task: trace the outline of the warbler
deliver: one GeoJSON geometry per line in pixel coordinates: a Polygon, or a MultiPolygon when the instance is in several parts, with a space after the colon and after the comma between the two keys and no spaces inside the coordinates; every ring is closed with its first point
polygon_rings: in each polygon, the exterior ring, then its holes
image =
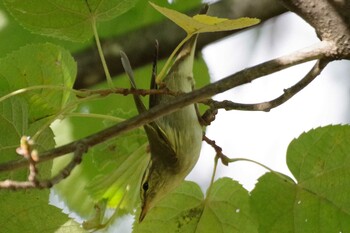
{"type": "MultiPolygon", "coordinates": [[[[140,187],[141,205],[141,213],[139,219],[140,222],[144,219],[149,210],[153,208],[160,200],[181,184],[181,183],[194,167],[198,160],[201,149],[203,131],[199,121],[197,108],[194,103],[163,117],[162,117],[144,126],[148,139],[150,148],[151,158],[147,167],[144,173],[140,187]]],[[[153,75],[151,83],[151,88],[168,88],[170,91],[187,93],[193,90],[195,82],[193,76],[193,67],[197,35],[195,35],[184,44],[171,67],[159,86],[155,81],[155,75],[153,75]]],[[[150,95],[149,108],[159,104],[166,104],[176,96],[161,94],[150,95]]],[[[132,87],[136,89],[136,86],[129,62],[125,54],[122,53],[122,59],[123,65],[130,79],[132,87]]],[[[146,108],[138,95],[134,95],[134,99],[139,113],[146,111],[146,108]]]]}

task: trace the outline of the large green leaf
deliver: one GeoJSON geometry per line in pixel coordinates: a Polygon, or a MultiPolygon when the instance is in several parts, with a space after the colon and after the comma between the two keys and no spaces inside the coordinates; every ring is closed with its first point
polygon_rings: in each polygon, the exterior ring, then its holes
{"type": "MultiPolygon", "coordinates": [[[[21,136],[32,136],[41,129],[41,133],[36,137],[34,147],[40,152],[55,147],[54,136],[50,128],[41,128],[46,123],[46,119],[39,119],[54,113],[49,110],[61,107],[67,100],[70,94],[65,91],[60,90],[55,94],[54,90],[46,91],[40,90],[26,93],[19,96],[13,96],[0,102],[0,126],[1,130],[0,139],[0,163],[21,159],[20,155],[16,154],[16,149],[19,145],[21,136]],[[47,106],[51,104],[51,108],[47,106]]],[[[11,92],[31,85],[46,84],[54,81],[58,84],[72,85],[72,81],[70,75],[70,66],[65,63],[72,61],[71,57],[67,53],[52,45],[46,44],[47,45],[28,46],[7,56],[0,61],[1,65],[0,70],[0,91],[2,96],[11,92]],[[52,77],[62,71],[61,79],[52,77]],[[44,64],[36,64],[42,62],[44,64]]],[[[0,227],[2,232],[57,232],[62,231],[61,225],[65,224],[65,230],[69,229],[76,232],[82,232],[80,227],[75,223],[71,221],[67,223],[70,218],[59,209],[49,205],[49,190],[33,190],[15,191],[1,190],[0,195],[1,202],[0,209],[0,227]]],[[[28,167],[0,174],[1,180],[10,179],[18,181],[26,181],[28,176],[28,167]]],[[[51,161],[38,165],[38,178],[41,179],[49,178],[51,174],[51,161]]]]}
{"type": "Polygon", "coordinates": [[[275,174],[269,173],[260,178],[258,183],[252,194],[252,205],[257,213],[259,221],[259,232],[342,232],[350,232],[350,126],[342,126],[338,125],[319,128],[303,134],[299,138],[292,141],[288,148],[287,155],[287,162],[290,169],[298,183],[295,183],[289,179],[283,179],[275,174]]]}
{"type": "Polygon", "coordinates": [[[250,233],[251,232],[257,232],[257,226],[250,210],[248,192],[237,182],[229,178],[223,178],[216,181],[209,190],[206,198],[203,197],[203,193],[198,185],[192,182],[185,182],[171,194],[165,198],[147,214],[142,223],[134,223],[134,232],[170,232],[202,233],[209,232],[216,232],[220,233],[225,232],[229,233],[240,232],[250,233]]]}
{"type": "Polygon", "coordinates": [[[26,28],[36,33],[74,41],[84,41],[92,37],[93,33],[93,26],[95,22],[109,20],[122,14],[134,6],[134,5],[137,0],[121,0],[115,1],[109,0],[105,1],[97,0],[80,1],[60,0],[41,1],[39,0],[26,1],[18,0],[6,0],[5,3],[7,8],[18,21],[26,28]]]}
{"type": "MultiPolygon", "coordinates": [[[[2,190],[0,194],[1,201],[0,212],[0,224],[1,232],[12,233],[24,232],[28,233],[35,232],[44,232],[51,233],[57,232],[56,230],[61,228],[64,223],[69,220],[68,216],[62,213],[61,210],[48,204],[49,190],[43,190],[11,191],[2,190]]],[[[83,232],[77,230],[82,228],[72,222],[70,224],[65,226],[65,232],[83,232]]]]}
{"type": "Polygon", "coordinates": [[[195,232],[216,232],[220,233],[229,232],[244,232],[246,233],[257,232],[257,223],[250,209],[249,198],[249,194],[238,182],[228,178],[222,178],[215,182],[207,197],[204,202],[204,210],[195,232]]]}
{"type": "MultiPolygon", "coordinates": [[[[0,60],[0,95],[2,96],[20,89],[40,85],[56,85],[63,88],[72,88],[76,74],[76,63],[68,52],[60,47],[47,43],[46,44],[28,45],[16,51],[9,54],[0,60]]],[[[42,88],[44,89],[31,90],[23,94],[29,106],[29,121],[33,122],[59,112],[65,106],[71,95],[70,90],[42,88]]]]}
{"type": "MultiPolygon", "coordinates": [[[[53,206],[49,205],[49,190],[23,190],[25,191],[0,190],[0,197],[1,201],[0,210],[0,226],[1,232],[11,233],[24,232],[62,232],[61,226],[65,223],[65,231],[71,230],[71,232],[82,232],[80,227],[72,221],[66,224],[69,219],[67,215],[63,214],[61,210],[53,206]]],[[[27,102],[23,98],[13,97],[0,103],[0,126],[1,130],[0,139],[0,164],[10,160],[17,160],[21,157],[15,153],[16,149],[19,145],[20,139],[23,135],[30,136],[34,134],[41,126],[43,122],[37,121],[29,125],[28,118],[29,115],[27,102]]],[[[48,128],[41,133],[35,140],[35,147],[39,152],[54,147],[55,144],[53,132],[48,128]]],[[[4,173],[1,173],[0,180],[9,179],[20,181],[26,181],[28,174],[27,168],[4,173]]],[[[48,178],[51,173],[51,162],[38,165],[39,178],[48,178]]]]}

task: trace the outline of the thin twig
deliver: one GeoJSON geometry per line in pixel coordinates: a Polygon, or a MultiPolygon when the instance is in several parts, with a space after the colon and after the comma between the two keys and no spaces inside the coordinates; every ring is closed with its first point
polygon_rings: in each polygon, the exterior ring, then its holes
{"type": "Polygon", "coordinates": [[[213,148],[216,152],[215,162],[214,167],[214,173],[212,177],[211,184],[213,183],[217,164],[217,160],[220,159],[223,164],[227,166],[231,163],[237,162],[240,161],[245,161],[249,162],[254,163],[266,169],[272,173],[285,180],[289,182],[293,183],[293,181],[289,179],[287,179],[288,177],[274,170],[263,164],[253,160],[245,158],[230,158],[222,153],[222,149],[221,147],[217,145],[215,141],[210,139],[204,135],[203,136],[203,140],[208,144],[213,147],[213,148]]]}
{"type": "Polygon", "coordinates": [[[312,68],[305,76],[304,78],[290,88],[285,89],[283,94],[276,98],[270,101],[253,104],[247,104],[237,103],[230,101],[226,100],[222,101],[216,101],[211,99],[201,102],[208,105],[209,105],[212,110],[218,109],[233,110],[256,111],[263,111],[268,112],[272,109],[281,105],[290,99],[304,88],[309,84],[319,75],[329,62],[330,61],[322,61],[317,62],[312,68]]]}
{"type": "Polygon", "coordinates": [[[36,167],[36,163],[38,159],[37,155],[37,151],[33,149],[33,145],[34,143],[30,138],[26,136],[22,136],[20,142],[20,147],[17,148],[16,151],[18,154],[23,156],[28,161],[29,165],[29,170],[28,181],[30,182],[37,183],[37,179],[38,171],[36,167]]]}
{"type": "Polygon", "coordinates": [[[62,180],[68,177],[74,168],[81,163],[83,154],[87,152],[87,145],[83,143],[78,143],[76,146],[76,150],[72,159],[58,174],[50,179],[39,182],[38,188],[50,188],[54,185],[58,183],[62,180]]]}
{"type": "Polygon", "coordinates": [[[227,166],[229,164],[228,159],[228,157],[222,153],[222,149],[221,147],[217,145],[215,141],[210,139],[204,134],[203,135],[203,140],[208,144],[211,146],[212,146],[216,153],[216,157],[220,159],[223,164],[227,166]]]}

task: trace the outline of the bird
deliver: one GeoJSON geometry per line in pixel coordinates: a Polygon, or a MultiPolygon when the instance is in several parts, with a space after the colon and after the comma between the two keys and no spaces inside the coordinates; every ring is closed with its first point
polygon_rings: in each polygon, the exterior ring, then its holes
{"type": "MultiPolygon", "coordinates": [[[[140,224],[143,221],[149,211],[162,199],[180,185],[196,164],[198,160],[201,149],[203,131],[196,104],[191,104],[167,115],[163,116],[148,124],[144,125],[144,129],[148,139],[151,158],[144,172],[140,186],[141,208],[139,219],[140,224]]],[[[155,89],[166,88],[171,91],[184,93],[191,92],[194,88],[195,81],[193,77],[193,67],[196,43],[198,35],[195,34],[183,45],[171,67],[160,84],[157,85],[154,74],[151,81],[151,89],[155,89]]],[[[166,104],[177,96],[161,94],[155,94],[149,96],[149,108],[162,104],[166,104]]],[[[129,77],[132,88],[136,89],[136,85],[129,61],[126,56],[122,51],[121,55],[124,68],[129,77]]],[[[139,95],[134,95],[134,100],[139,113],[147,111],[139,95]]]]}

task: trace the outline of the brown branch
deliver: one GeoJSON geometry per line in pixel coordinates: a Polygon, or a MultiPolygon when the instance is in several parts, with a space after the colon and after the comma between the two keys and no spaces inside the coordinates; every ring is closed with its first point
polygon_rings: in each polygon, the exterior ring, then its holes
{"type": "Polygon", "coordinates": [[[50,188],[54,185],[58,183],[62,180],[68,177],[74,168],[81,163],[83,154],[87,152],[87,147],[88,146],[83,143],[77,143],[75,152],[74,153],[72,160],[55,176],[48,180],[43,181],[39,182],[38,187],[39,188],[50,188]]]}
{"type": "Polygon", "coordinates": [[[165,88],[161,89],[139,89],[119,88],[115,88],[111,89],[107,89],[89,90],[83,89],[79,90],[79,94],[77,94],[78,98],[85,98],[89,96],[94,95],[107,96],[111,94],[120,94],[125,96],[128,95],[139,95],[144,96],[148,95],[161,94],[176,96],[182,94],[181,92],[177,92],[169,91],[171,90],[165,88]]]}
{"type": "Polygon", "coordinates": [[[340,59],[350,59],[350,0],[344,0],[340,1],[334,0],[280,0],[286,7],[300,16],[314,28],[319,38],[323,41],[328,41],[334,43],[338,49],[334,52],[333,57],[340,59]]]}
{"type": "Polygon", "coordinates": [[[276,107],[281,105],[290,99],[299,92],[303,89],[309,84],[319,75],[329,62],[327,61],[319,60],[305,76],[304,78],[290,88],[285,89],[283,94],[276,98],[272,100],[265,102],[253,104],[248,104],[236,103],[228,100],[220,101],[211,100],[203,101],[203,103],[209,105],[212,110],[222,109],[229,110],[257,111],[263,111],[267,112],[276,107]]]}
{"type": "Polygon", "coordinates": [[[203,140],[214,149],[216,153],[216,157],[219,158],[224,165],[228,166],[229,162],[230,162],[228,157],[222,153],[222,149],[221,147],[217,145],[215,141],[210,139],[204,134],[203,136],[203,140]]]}
{"type": "MultiPolygon", "coordinates": [[[[118,124],[77,141],[70,143],[40,154],[40,160],[37,162],[44,162],[74,151],[79,143],[83,143],[89,147],[96,145],[130,130],[135,129],[160,117],[171,113],[185,106],[208,99],[209,98],[216,94],[221,93],[230,89],[250,82],[261,77],[301,63],[320,58],[327,57],[328,52],[334,48],[331,44],[324,42],[320,42],[319,44],[290,54],[279,58],[268,61],[242,71],[199,89],[175,98],[165,105],[164,104],[158,105],[143,113],[137,116],[133,117],[118,124]]],[[[0,166],[0,171],[7,171],[26,166],[26,161],[12,161],[1,165],[0,166]]]]}

